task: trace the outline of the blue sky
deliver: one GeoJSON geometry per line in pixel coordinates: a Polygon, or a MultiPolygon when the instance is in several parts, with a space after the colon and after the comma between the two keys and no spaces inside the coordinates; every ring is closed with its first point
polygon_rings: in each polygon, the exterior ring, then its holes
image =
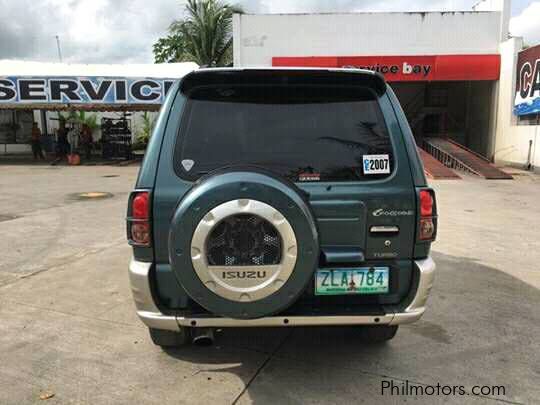
{"type": "Polygon", "coordinates": [[[513,0],[512,5],[512,14],[515,15],[516,15],[523,11],[531,2],[530,0],[513,0]]]}

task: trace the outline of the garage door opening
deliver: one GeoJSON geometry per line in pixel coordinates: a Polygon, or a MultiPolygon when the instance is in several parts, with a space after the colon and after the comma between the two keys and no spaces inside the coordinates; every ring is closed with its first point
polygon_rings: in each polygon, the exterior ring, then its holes
{"type": "Polygon", "coordinates": [[[418,145],[422,147],[425,138],[448,138],[487,158],[490,152],[490,130],[492,98],[494,89],[494,81],[456,81],[452,82],[394,82],[390,84],[394,90],[405,112],[418,145]]]}

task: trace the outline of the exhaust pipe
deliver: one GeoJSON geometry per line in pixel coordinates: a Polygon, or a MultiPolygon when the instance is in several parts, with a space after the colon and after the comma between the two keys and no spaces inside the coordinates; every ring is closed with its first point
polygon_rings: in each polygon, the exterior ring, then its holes
{"type": "Polygon", "coordinates": [[[211,346],[214,342],[214,330],[211,328],[194,328],[193,331],[193,343],[200,346],[211,346]]]}

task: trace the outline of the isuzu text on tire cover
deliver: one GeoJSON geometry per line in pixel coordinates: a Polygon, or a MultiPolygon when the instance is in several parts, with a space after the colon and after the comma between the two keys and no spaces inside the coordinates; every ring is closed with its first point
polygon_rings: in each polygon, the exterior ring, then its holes
{"type": "Polygon", "coordinates": [[[283,69],[202,69],[189,74],[171,88],[160,114],[127,209],[127,237],[134,250],[129,272],[137,313],[148,328],[153,342],[161,346],[174,346],[201,339],[212,340],[214,328],[238,327],[358,325],[358,336],[365,341],[380,342],[393,338],[400,324],[414,322],[422,316],[433,281],[435,267],[429,249],[436,236],[437,216],[434,192],[428,187],[409,125],[394,94],[381,75],[366,70],[283,69]]]}

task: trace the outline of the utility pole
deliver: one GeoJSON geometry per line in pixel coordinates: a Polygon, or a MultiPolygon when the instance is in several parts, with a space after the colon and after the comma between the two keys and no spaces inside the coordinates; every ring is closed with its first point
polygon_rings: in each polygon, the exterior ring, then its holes
{"type": "Polygon", "coordinates": [[[62,56],[60,43],[60,39],[58,35],[56,35],[55,38],[56,38],[58,54],[59,60],[61,64],[62,62],[62,56]]]}

